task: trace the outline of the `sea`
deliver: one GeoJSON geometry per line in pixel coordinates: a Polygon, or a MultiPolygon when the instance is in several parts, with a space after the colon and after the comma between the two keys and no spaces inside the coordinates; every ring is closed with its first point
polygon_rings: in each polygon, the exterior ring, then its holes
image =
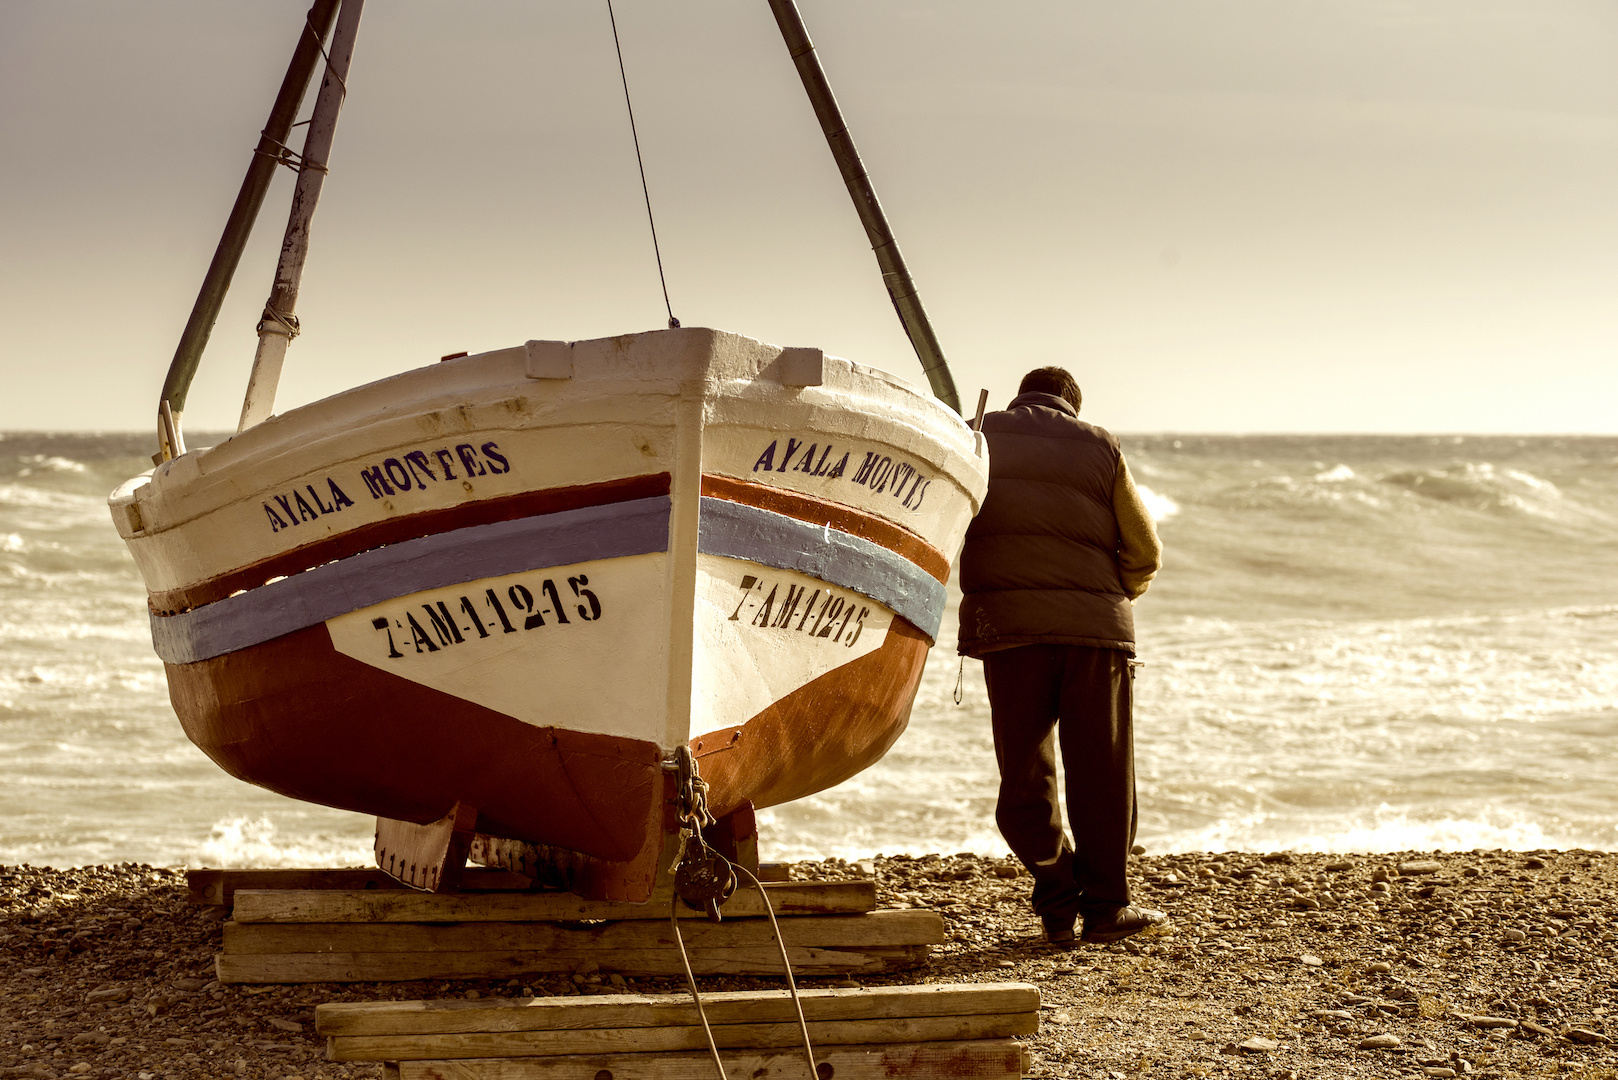
{"type": "MultiPolygon", "coordinates": [[[[1122,442],[1165,545],[1165,567],[1137,608],[1136,743],[1141,845],[1151,852],[1618,849],[1618,437],[1132,435],[1122,442]]],[[[0,862],[58,866],[129,862],[173,866],[313,866],[369,864],[372,819],[292,801],[228,777],[187,741],[169,705],[162,666],[152,651],[141,581],[105,510],[107,492],[149,466],[150,435],[0,434],[0,862]]],[[[993,824],[996,778],[981,665],[955,656],[955,595],[925,672],[908,730],[882,762],[834,790],[760,813],[762,856],[777,861],[900,853],[1006,852],[993,824]]]]}

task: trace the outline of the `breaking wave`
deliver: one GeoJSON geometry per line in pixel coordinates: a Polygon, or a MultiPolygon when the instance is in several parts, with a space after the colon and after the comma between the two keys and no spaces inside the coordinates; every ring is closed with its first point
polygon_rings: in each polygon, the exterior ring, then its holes
{"type": "Polygon", "coordinates": [[[1179,512],[1180,506],[1174,499],[1158,493],[1145,485],[1137,485],[1137,491],[1147,511],[1154,523],[1161,523],[1179,512]]]}
{"type": "Polygon", "coordinates": [[[374,864],[372,835],[362,831],[369,821],[354,814],[353,831],[347,834],[329,831],[312,834],[284,835],[268,814],[252,818],[237,816],[217,821],[210,828],[209,835],[188,854],[185,864],[192,867],[234,868],[245,867],[325,867],[368,866],[374,864]]]}

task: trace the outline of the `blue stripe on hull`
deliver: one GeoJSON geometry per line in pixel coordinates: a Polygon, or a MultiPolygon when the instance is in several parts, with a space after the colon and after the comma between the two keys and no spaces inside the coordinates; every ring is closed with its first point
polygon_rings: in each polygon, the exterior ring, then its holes
{"type": "Polygon", "coordinates": [[[154,645],[159,656],[168,663],[191,663],[249,647],[369,606],[410,594],[484,578],[587,561],[666,551],[671,501],[666,495],[448,531],[371,550],[174,616],[151,616],[154,645]]]}
{"type": "Polygon", "coordinates": [[[703,553],[735,558],[802,573],[865,595],[903,616],[931,639],[936,639],[947,599],[945,586],[915,563],[873,542],[826,526],[813,524],[756,507],[713,497],[701,498],[699,548],[703,553]]]}
{"type": "MultiPolygon", "coordinates": [[[[353,611],[415,593],[492,577],[583,562],[667,551],[671,500],[661,496],[458,529],[378,548],[183,613],[150,617],[155,650],[165,662],[194,663],[265,642],[353,611]]],[[[863,538],[758,508],[711,497],[700,499],[699,551],[800,572],[872,598],[905,618],[934,639],[944,612],[945,586],[909,560],[863,538]]]]}

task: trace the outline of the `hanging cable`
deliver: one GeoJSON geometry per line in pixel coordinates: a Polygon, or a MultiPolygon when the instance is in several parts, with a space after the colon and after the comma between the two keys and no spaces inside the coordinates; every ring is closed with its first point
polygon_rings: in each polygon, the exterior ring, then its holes
{"type": "Polygon", "coordinates": [[[660,252],[641,150],[639,146],[631,99],[616,21],[611,0],[607,0],[607,4],[626,102],[647,212],[657,266],[668,316],[668,325],[670,329],[679,328],[681,324],[672,312],[660,252]]]}
{"type": "Polygon", "coordinates": [[[746,876],[763,900],[782,959],[789,992],[797,1018],[807,1060],[809,1080],[818,1080],[819,1072],[808,1027],[789,956],[773,905],[762,883],[752,872],[737,864],[736,871],[746,876]]]}
{"type": "MultiPolygon", "coordinates": [[[[789,993],[797,1019],[808,1066],[807,1080],[819,1080],[820,1075],[806,1019],[789,956],[772,903],[760,880],[743,866],[733,866],[736,871],[746,876],[763,900],[781,956],[789,993]]],[[[690,991],[702,1026],[719,1080],[729,1080],[698,989],[681,929],[678,914],[679,895],[671,896],[670,921],[690,991]]]]}
{"type": "Polygon", "coordinates": [[[671,927],[699,1019],[704,1030],[718,1080],[728,1080],[696,981],[680,926],[679,905],[683,902],[694,908],[705,909],[711,922],[721,921],[720,904],[733,893],[738,873],[746,876],[763,901],[781,955],[790,997],[796,1013],[808,1068],[805,1080],[821,1080],[789,955],[769,894],[756,876],[742,866],[735,865],[708,844],[702,833],[703,827],[714,822],[705,802],[708,786],[699,773],[689,746],[677,746],[672,764],[679,777],[677,814],[681,823],[681,851],[670,868],[674,874],[669,913],[671,927]]]}
{"type": "Polygon", "coordinates": [[[712,1061],[719,1080],[728,1080],[721,1055],[714,1037],[694,975],[679,923],[678,908],[680,900],[677,894],[672,894],[669,915],[674,938],[677,944],[688,986],[695,1004],[698,1017],[705,1034],[712,1061]]]}

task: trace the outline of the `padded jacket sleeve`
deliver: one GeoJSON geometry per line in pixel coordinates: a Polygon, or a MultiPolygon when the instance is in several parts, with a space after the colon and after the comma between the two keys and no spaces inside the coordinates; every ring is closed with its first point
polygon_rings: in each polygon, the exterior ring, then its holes
{"type": "Polygon", "coordinates": [[[1132,602],[1143,594],[1161,567],[1162,548],[1151,517],[1144,504],[1129,472],[1127,462],[1120,456],[1113,492],[1113,505],[1118,524],[1120,540],[1117,559],[1124,590],[1132,602]]]}

